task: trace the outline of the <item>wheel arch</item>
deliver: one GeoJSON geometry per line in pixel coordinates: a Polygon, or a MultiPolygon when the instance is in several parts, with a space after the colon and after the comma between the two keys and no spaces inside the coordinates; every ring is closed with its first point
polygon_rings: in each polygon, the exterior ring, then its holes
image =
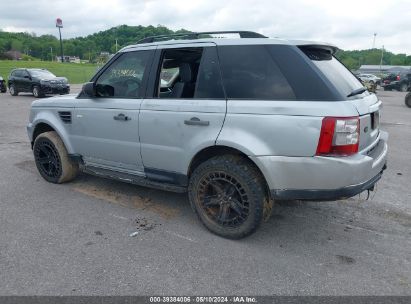
{"type": "Polygon", "coordinates": [[[55,131],[61,139],[63,142],[69,154],[73,153],[73,151],[72,146],[68,140],[68,134],[67,132],[62,125],[57,122],[53,122],[49,120],[45,120],[41,119],[41,120],[36,121],[35,125],[33,129],[31,145],[33,147],[34,142],[37,137],[41,134],[45,132],[55,131]]]}
{"type": "Polygon", "coordinates": [[[39,135],[46,132],[52,131],[56,131],[55,129],[48,124],[43,122],[41,122],[37,124],[34,129],[32,139],[32,146],[35,140],[38,136],[39,135]]]}
{"type": "Polygon", "coordinates": [[[215,145],[213,146],[209,146],[197,152],[193,158],[192,158],[187,171],[187,177],[189,178],[194,170],[198,166],[205,161],[213,157],[221,155],[228,155],[226,154],[236,155],[240,156],[246,159],[250,164],[256,168],[261,175],[265,183],[268,192],[269,192],[269,188],[267,180],[262,170],[258,164],[245,153],[246,152],[239,149],[228,146],[222,145],[215,145]]]}

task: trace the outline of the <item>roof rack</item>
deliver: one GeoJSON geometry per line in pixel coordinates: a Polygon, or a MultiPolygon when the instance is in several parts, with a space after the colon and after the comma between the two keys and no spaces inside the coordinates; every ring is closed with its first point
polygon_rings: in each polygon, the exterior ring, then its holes
{"type": "Polygon", "coordinates": [[[152,36],[144,38],[138,41],[137,44],[147,43],[151,43],[157,41],[163,41],[170,40],[174,38],[179,37],[182,39],[199,39],[200,34],[201,35],[222,34],[239,34],[240,38],[267,38],[267,37],[261,34],[255,32],[249,31],[216,31],[212,32],[189,32],[174,34],[166,35],[152,36]]]}

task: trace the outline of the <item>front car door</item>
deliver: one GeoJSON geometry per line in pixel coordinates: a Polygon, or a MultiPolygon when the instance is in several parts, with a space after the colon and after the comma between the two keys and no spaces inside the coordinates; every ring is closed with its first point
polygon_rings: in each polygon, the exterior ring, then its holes
{"type": "Polygon", "coordinates": [[[148,178],[178,184],[187,184],[186,174],[189,164],[193,156],[199,151],[206,147],[213,146],[222,127],[226,111],[226,102],[223,90],[215,45],[210,43],[198,43],[194,46],[188,46],[184,44],[168,46],[158,46],[148,88],[148,97],[142,103],[139,128],[140,132],[141,150],[145,173],[148,178]]]}
{"type": "Polygon", "coordinates": [[[121,53],[105,68],[94,77],[96,96],[91,98],[81,94],[77,100],[73,121],[73,130],[72,141],[75,151],[82,156],[86,165],[115,170],[122,172],[134,174],[143,174],[138,128],[139,112],[145,91],[149,68],[154,54],[154,48],[139,48],[141,49],[121,53]]]}
{"type": "Polygon", "coordinates": [[[14,71],[12,77],[13,75],[13,83],[16,90],[20,92],[24,91],[24,80],[23,76],[25,71],[21,69],[14,71]]]}

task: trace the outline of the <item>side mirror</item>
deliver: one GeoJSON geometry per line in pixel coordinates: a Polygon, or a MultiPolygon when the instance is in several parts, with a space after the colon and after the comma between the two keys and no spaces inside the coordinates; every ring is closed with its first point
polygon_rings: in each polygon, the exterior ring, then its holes
{"type": "Polygon", "coordinates": [[[28,75],[25,75],[24,78],[32,80],[30,79],[32,78],[28,75]]]}
{"type": "Polygon", "coordinates": [[[95,97],[96,95],[95,84],[92,82],[88,82],[84,84],[82,88],[82,91],[86,96],[91,97],[95,97]]]}

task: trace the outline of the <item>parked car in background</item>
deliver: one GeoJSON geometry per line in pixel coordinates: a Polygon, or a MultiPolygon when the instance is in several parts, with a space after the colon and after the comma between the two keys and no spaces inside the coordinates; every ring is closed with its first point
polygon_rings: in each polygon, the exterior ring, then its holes
{"type": "Polygon", "coordinates": [[[208,32],[145,38],[137,44],[122,49],[85,85],[80,95],[33,101],[27,129],[36,165],[42,177],[52,183],[61,183],[73,180],[80,170],[95,175],[175,192],[187,192],[192,207],[203,224],[212,232],[228,238],[240,238],[252,233],[270,216],[274,200],[333,200],[350,197],[367,190],[372,190],[386,168],[387,148],[387,133],[379,129],[379,115],[381,102],[375,94],[370,94],[357,79],[334,56],[336,46],[306,41],[290,41],[268,38],[254,32],[239,32],[241,39],[199,38],[208,32]],[[184,35],[190,40],[173,40],[184,35]]]}
{"type": "Polygon", "coordinates": [[[409,88],[411,84],[411,71],[406,71],[408,72],[402,72],[392,73],[383,79],[382,87],[383,87],[385,91],[390,91],[394,89],[402,92],[406,92],[409,88]]]}
{"type": "Polygon", "coordinates": [[[367,74],[363,73],[356,76],[359,78],[364,82],[367,82],[371,84],[372,85],[380,85],[381,83],[381,78],[376,76],[372,74],[367,74]]]}
{"type": "Polygon", "coordinates": [[[5,81],[1,75],[0,77],[0,91],[1,93],[5,93],[7,90],[6,82],[5,81]]]}
{"type": "Polygon", "coordinates": [[[408,92],[406,96],[405,97],[405,103],[407,107],[411,108],[411,92],[408,92]]]}
{"type": "Polygon", "coordinates": [[[43,97],[50,94],[68,94],[70,91],[70,86],[66,77],[58,77],[49,71],[45,69],[29,69],[21,68],[12,70],[9,77],[8,82],[9,91],[12,96],[16,96],[21,92],[31,92],[37,98],[43,97]]]}

